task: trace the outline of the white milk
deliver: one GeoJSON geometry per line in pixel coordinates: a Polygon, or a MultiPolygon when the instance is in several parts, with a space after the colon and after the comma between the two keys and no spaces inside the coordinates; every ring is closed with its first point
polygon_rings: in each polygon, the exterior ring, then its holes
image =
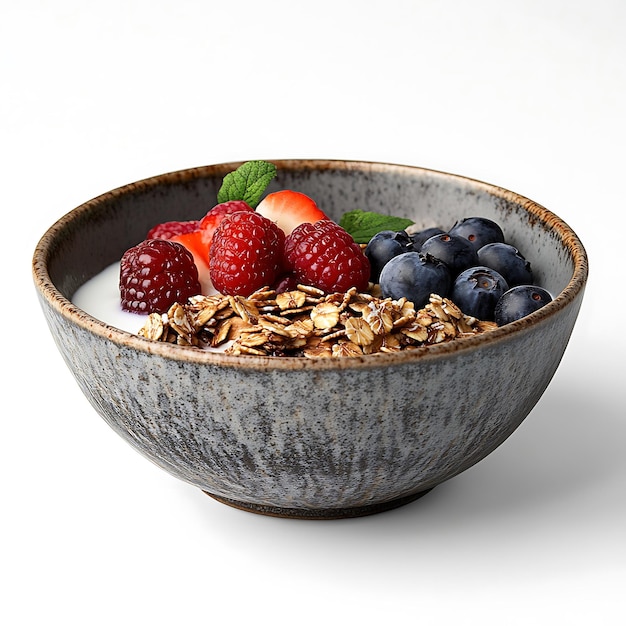
{"type": "MultiPolygon", "coordinates": [[[[122,309],[119,290],[119,281],[120,263],[116,262],[88,281],[77,290],[72,300],[72,303],[93,317],[109,325],[136,335],[144,324],[148,316],[144,314],[131,313],[122,309]]],[[[224,351],[234,342],[228,341],[217,347],[204,347],[208,350],[218,352],[224,351]]],[[[210,285],[208,289],[210,294],[218,293],[210,285]]]]}
{"type": "Polygon", "coordinates": [[[95,318],[119,329],[136,334],[145,322],[147,315],[133,313],[123,310],[121,306],[119,287],[119,277],[120,265],[117,261],[88,281],[77,290],[72,300],[74,304],[95,318]]]}

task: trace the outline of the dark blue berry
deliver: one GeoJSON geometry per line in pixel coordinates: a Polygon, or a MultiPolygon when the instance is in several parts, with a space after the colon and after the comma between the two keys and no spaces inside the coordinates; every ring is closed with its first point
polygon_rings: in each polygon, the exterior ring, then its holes
{"type": "Polygon", "coordinates": [[[446,233],[442,233],[433,236],[424,242],[421,249],[422,254],[428,254],[438,259],[447,265],[453,278],[456,277],[459,273],[468,268],[478,265],[478,255],[471,242],[464,238],[446,233]]]}
{"type": "Polygon", "coordinates": [[[507,282],[496,270],[483,266],[476,266],[462,272],[453,283],[450,294],[450,298],[461,310],[465,314],[486,321],[493,321],[495,306],[501,297],[509,288],[507,282]]]}
{"type": "Polygon", "coordinates": [[[506,280],[509,286],[526,285],[533,283],[533,277],[530,264],[514,246],[506,243],[492,243],[484,246],[478,250],[478,257],[480,265],[484,265],[493,269],[500,273],[506,280]]]}
{"type": "Polygon", "coordinates": [[[544,289],[540,287],[532,285],[518,285],[505,292],[501,297],[496,305],[494,314],[495,322],[500,326],[513,322],[532,313],[552,301],[552,296],[544,289]]]}
{"type": "Polygon", "coordinates": [[[418,252],[420,251],[424,242],[431,237],[439,234],[443,234],[445,231],[438,227],[430,227],[414,233],[410,233],[410,238],[413,244],[414,250],[418,252]]]}
{"type": "Polygon", "coordinates": [[[500,226],[492,220],[482,217],[469,217],[457,221],[454,225],[448,232],[451,234],[463,237],[472,243],[476,251],[488,243],[505,242],[504,234],[500,226]]]}
{"type": "Polygon", "coordinates": [[[378,282],[382,269],[387,262],[392,258],[406,252],[413,251],[413,247],[412,242],[408,234],[404,231],[398,231],[386,230],[378,233],[371,238],[364,252],[370,262],[370,280],[375,283],[378,282]]]}
{"type": "Polygon", "coordinates": [[[380,274],[380,288],[384,298],[400,299],[404,297],[413,303],[416,309],[422,308],[428,302],[430,294],[435,293],[443,297],[447,297],[451,283],[451,278],[449,270],[445,264],[429,256],[414,252],[409,252],[392,258],[385,266],[380,274]]]}

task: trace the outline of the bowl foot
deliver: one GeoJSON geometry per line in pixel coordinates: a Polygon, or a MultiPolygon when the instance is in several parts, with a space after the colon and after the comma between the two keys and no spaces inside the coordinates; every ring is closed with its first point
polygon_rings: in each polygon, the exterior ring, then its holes
{"type": "Polygon", "coordinates": [[[433,488],[386,502],[363,506],[339,508],[308,509],[277,507],[239,501],[216,495],[204,490],[204,493],[217,501],[232,507],[249,512],[274,517],[310,520],[327,520],[351,518],[371,515],[391,510],[413,502],[429,492],[433,488]]]}

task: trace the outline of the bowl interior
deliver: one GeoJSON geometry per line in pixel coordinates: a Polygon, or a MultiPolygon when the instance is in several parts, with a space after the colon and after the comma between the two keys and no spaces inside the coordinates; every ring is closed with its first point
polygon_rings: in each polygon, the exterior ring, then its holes
{"type": "MultiPolygon", "coordinates": [[[[415,167],[381,163],[315,160],[274,160],[278,173],[266,192],[289,188],[309,194],[332,219],[339,220],[345,212],[357,209],[407,217],[413,220],[416,228],[439,226],[446,229],[463,217],[480,216],[492,219],[502,226],[507,241],[517,247],[531,264],[537,282],[557,299],[529,318],[536,321],[569,302],[583,290],[587,275],[587,260],[584,248],[575,233],[558,217],[540,205],[520,195],[496,186],[461,176],[415,167]]],[[[225,175],[234,170],[240,163],[226,163],[165,174],[133,183],[98,196],[65,215],[42,237],[34,256],[35,280],[45,297],[63,310],[68,307],[75,292],[81,285],[121,257],[125,250],[142,240],[149,229],[161,221],[199,219],[216,203],[217,193],[225,175]]],[[[91,319],[92,329],[102,322],[83,315],[80,320],[91,319]]],[[[506,334],[512,330],[504,326],[495,333],[506,334]]],[[[449,348],[436,346],[433,354],[449,348]]],[[[471,340],[489,341],[482,336],[471,340]]]]}

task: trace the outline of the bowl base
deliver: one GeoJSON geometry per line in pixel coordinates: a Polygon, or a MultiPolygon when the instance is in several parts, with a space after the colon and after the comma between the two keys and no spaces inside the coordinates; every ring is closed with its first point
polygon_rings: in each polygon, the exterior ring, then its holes
{"type": "Polygon", "coordinates": [[[219,502],[238,509],[257,514],[282,518],[310,520],[329,520],[362,517],[388,511],[408,504],[422,497],[433,488],[385,502],[362,506],[338,508],[306,509],[278,507],[239,501],[216,495],[204,490],[204,493],[219,502]]]}

